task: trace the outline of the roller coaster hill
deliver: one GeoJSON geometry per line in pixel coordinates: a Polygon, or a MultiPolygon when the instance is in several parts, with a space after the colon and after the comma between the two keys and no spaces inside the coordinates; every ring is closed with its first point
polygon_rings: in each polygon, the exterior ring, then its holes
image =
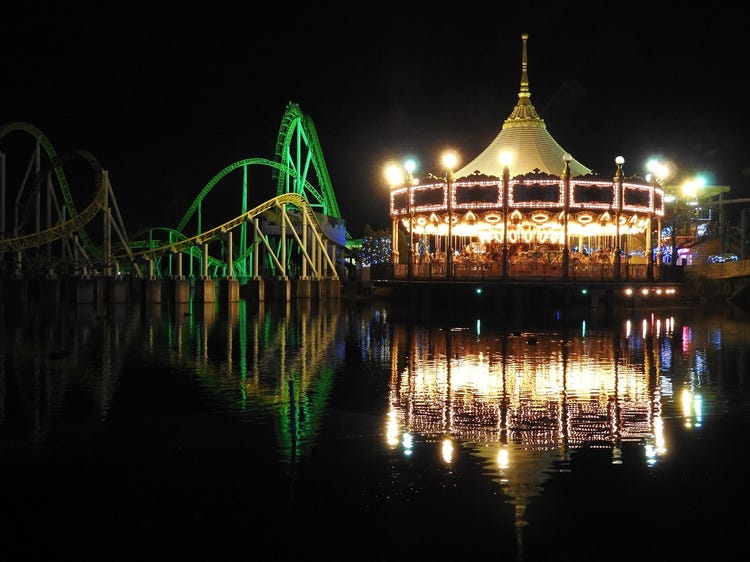
{"type": "Polygon", "coordinates": [[[22,283],[22,291],[33,290],[35,280],[44,284],[47,291],[65,293],[65,280],[106,280],[116,284],[130,279],[151,282],[178,280],[186,283],[228,281],[230,299],[245,287],[259,297],[271,287],[285,296],[336,295],[342,279],[355,264],[349,247],[355,244],[342,219],[313,122],[294,102],[288,102],[277,137],[274,159],[248,158],[226,165],[199,190],[177,225],[149,227],[132,233],[127,230],[109,175],[92,153],[81,149],[59,155],[43,132],[27,122],[13,122],[0,127],[0,276],[7,301],[10,287],[22,283]],[[248,195],[267,192],[270,198],[253,206],[248,195]]]}

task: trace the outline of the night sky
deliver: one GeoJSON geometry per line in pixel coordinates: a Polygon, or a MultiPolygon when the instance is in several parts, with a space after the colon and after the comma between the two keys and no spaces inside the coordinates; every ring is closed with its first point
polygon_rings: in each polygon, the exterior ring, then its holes
{"type": "MultiPolygon", "coordinates": [[[[746,22],[740,12],[659,14],[627,3],[627,13],[617,14],[613,8],[551,8],[545,3],[525,3],[522,10],[472,4],[455,6],[464,12],[453,15],[433,4],[424,9],[358,4],[347,10],[331,11],[216,2],[199,6],[203,11],[172,11],[158,5],[125,4],[127,11],[96,2],[82,7],[30,2],[0,19],[0,124],[25,121],[42,130],[59,154],[82,148],[96,156],[107,170],[128,228],[174,226],[204,185],[227,165],[244,158],[273,158],[277,134],[288,102],[295,102],[314,122],[342,216],[352,236],[360,236],[364,226],[388,227],[387,187],[381,171],[386,160],[409,154],[419,157],[422,171],[440,174],[439,153],[446,147],[456,148],[465,163],[479,154],[496,136],[518,100],[523,33],[527,33],[531,100],[556,142],[583,164],[602,174],[613,174],[615,156],[625,156],[625,175],[645,175],[645,159],[654,154],[675,162],[682,177],[704,171],[712,184],[732,187],[728,199],[750,197],[750,152],[746,22]]],[[[258,204],[276,195],[270,177],[267,185],[252,184],[251,203],[258,204]]]]}

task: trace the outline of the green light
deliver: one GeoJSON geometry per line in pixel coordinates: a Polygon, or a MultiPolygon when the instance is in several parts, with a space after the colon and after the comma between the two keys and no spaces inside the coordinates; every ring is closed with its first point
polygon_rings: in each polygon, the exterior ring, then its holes
{"type": "Polygon", "coordinates": [[[588,290],[586,288],[582,288],[584,289],[581,289],[581,294],[585,294],[584,295],[588,293],[588,290]]]}
{"type": "Polygon", "coordinates": [[[479,287],[475,289],[476,294],[482,294],[483,290],[481,287],[479,287]]]}

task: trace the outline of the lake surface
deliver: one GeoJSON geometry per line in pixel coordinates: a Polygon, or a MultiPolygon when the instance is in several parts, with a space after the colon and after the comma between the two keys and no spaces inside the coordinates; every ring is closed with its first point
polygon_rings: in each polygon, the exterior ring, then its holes
{"type": "Polygon", "coordinates": [[[750,316],[728,305],[616,310],[548,310],[510,314],[495,309],[417,312],[394,309],[388,301],[345,299],[319,302],[213,305],[93,308],[65,305],[0,305],[0,499],[4,516],[0,528],[2,560],[301,560],[464,560],[565,561],[734,559],[745,547],[750,409],[747,381],[750,358],[750,316]]]}

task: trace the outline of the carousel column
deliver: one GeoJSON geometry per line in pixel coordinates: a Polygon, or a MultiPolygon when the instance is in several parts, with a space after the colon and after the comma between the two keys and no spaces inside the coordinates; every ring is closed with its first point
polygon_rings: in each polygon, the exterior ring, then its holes
{"type": "MultiPolygon", "coordinates": [[[[402,208],[396,209],[395,203],[394,192],[398,190],[399,194],[404,186],[404,181],[403,168],[401,164],[393,163],[389,163],[385,166],[384,173],[390,189],[390,212],[392,219],[392,233],[391,237],[392,243],[391,253],[392,269],[393,269],[392,276],[394,278],[402,276],[398,266],[400,260],[399,243],[400,245],[398,223],[399,219],[397,215],[403,214],[402,208]]],[[[405,190],[407,199],[406,212],[411,223],[411,206],[410,200],[411,196],[408,181],[405,190]]],[[[407,263],[408,277],[411,278],[411,250],[407,251],[407,263]]],[[[411,244],[411,225],[409,223],[409,247],[411,244]]]]}
{"type": "Polygon", "coordinates": [[[615,277],[619,280],[621,277],[621,257],[620,224],[621,212],[624,201],[623,192],[623,177],[622,166],[624,163],[624,158],[621,156],[617,156],[615,160],[617,168],[615,177],[616,195],[616,243],[614,263],[615,269],[615,277]]]}
{"type": "Polygon", "coordinates": [[[568,227],[570,200],[570,163],[573,157],[566,152],[563,156],[564,163],[563,180],[563,187],[564,191],[563,196],[563,242],[562,267],[562,276],[566,281],[569,277],[569,246],[568,227]]]}
{"type": "Polygon", "coordinates": [[[508,161],[509,157],[504,154],[501,157],[501,163],[504,164],[503,170],[502,181],[503,213],[503,219],[504,223],[503,234],[502,263],[502,277],[507,280],[509,276],[509,255],[508,237],[509,187],[509,177],[510,173],[508,165],[508,161]]]}
{"type": "Polygon", "coordinates": [[[446,263],[447,268],[446,275],[448,280],[453,280],[453,261],[454,253],[452,237],[452,230],[453,218],[452,214],[453,206],[453,170],[458,162],[458,158],[455,152],[450,151],[443,154],[442,162],[446,170],[446,176],[448,223],[448,235],[446,263]]]}
{"type": "MultiPolygon", "coordinates": [[[[652,238],[653,226],[653,215],[650,215],[647,222],[647,234],[646,247],[648,252],[647,261],[647,280],[654,280],[654,267],[655,255],[652,238]]],[[[649,178],[647,174],[647,180],[650,180],[651,193],[650,194],[650,200],[655,211],[657,179],[656,173],[652,173],[649,178]]],[[[656,258],[657,264],[660,264],[660,257],[661,253],[660,248],[660,243],[661,221],[657,218],[656,247],[656,258]]]]}
{"type": "Polygon", "coordinates": [[[654,254],[652,246],[652,232],[653,224],[652,219],[650,216],[647,220],[646,243],[647,253],[648,251],[647,262],[647,280],[653,280],[654,276],[653,271],[654,263],[653,256],[654,254]]]}
{"type": "Polygon", "coordinates": [[[407,254],[407,261],[408,259],[407,270],[408,279],[410,282],[413,278],[413,272],[415,257],[414,249],[413,230],[414,226],[413,221],[412,188],[414,183],[413,172],[416,166],[416,161],[409,159],[403,164],[406,171],[407,205],[407,211],[409,222],[408,232],[409,248],[407,254]]]}
{"type": "Polygon", "coordinates": [[[452,225],[453,221],[452,210],[452,188],[451,175],[449,172],[446,176],[447,202],[448,218],[448,235],[446,247],[446,275],[450,281],[453,277],[453,264],[454,252],[452,234],[452,225]]]}
{"type": "Polygon", "coordinates": [[[395,216],[392,220],[392,231],[391,238],[392,242],[391,247],[391,263],[395,266],[399,261],[399,250],[398,252],[399,237],[398,220],[395,216]]]}

